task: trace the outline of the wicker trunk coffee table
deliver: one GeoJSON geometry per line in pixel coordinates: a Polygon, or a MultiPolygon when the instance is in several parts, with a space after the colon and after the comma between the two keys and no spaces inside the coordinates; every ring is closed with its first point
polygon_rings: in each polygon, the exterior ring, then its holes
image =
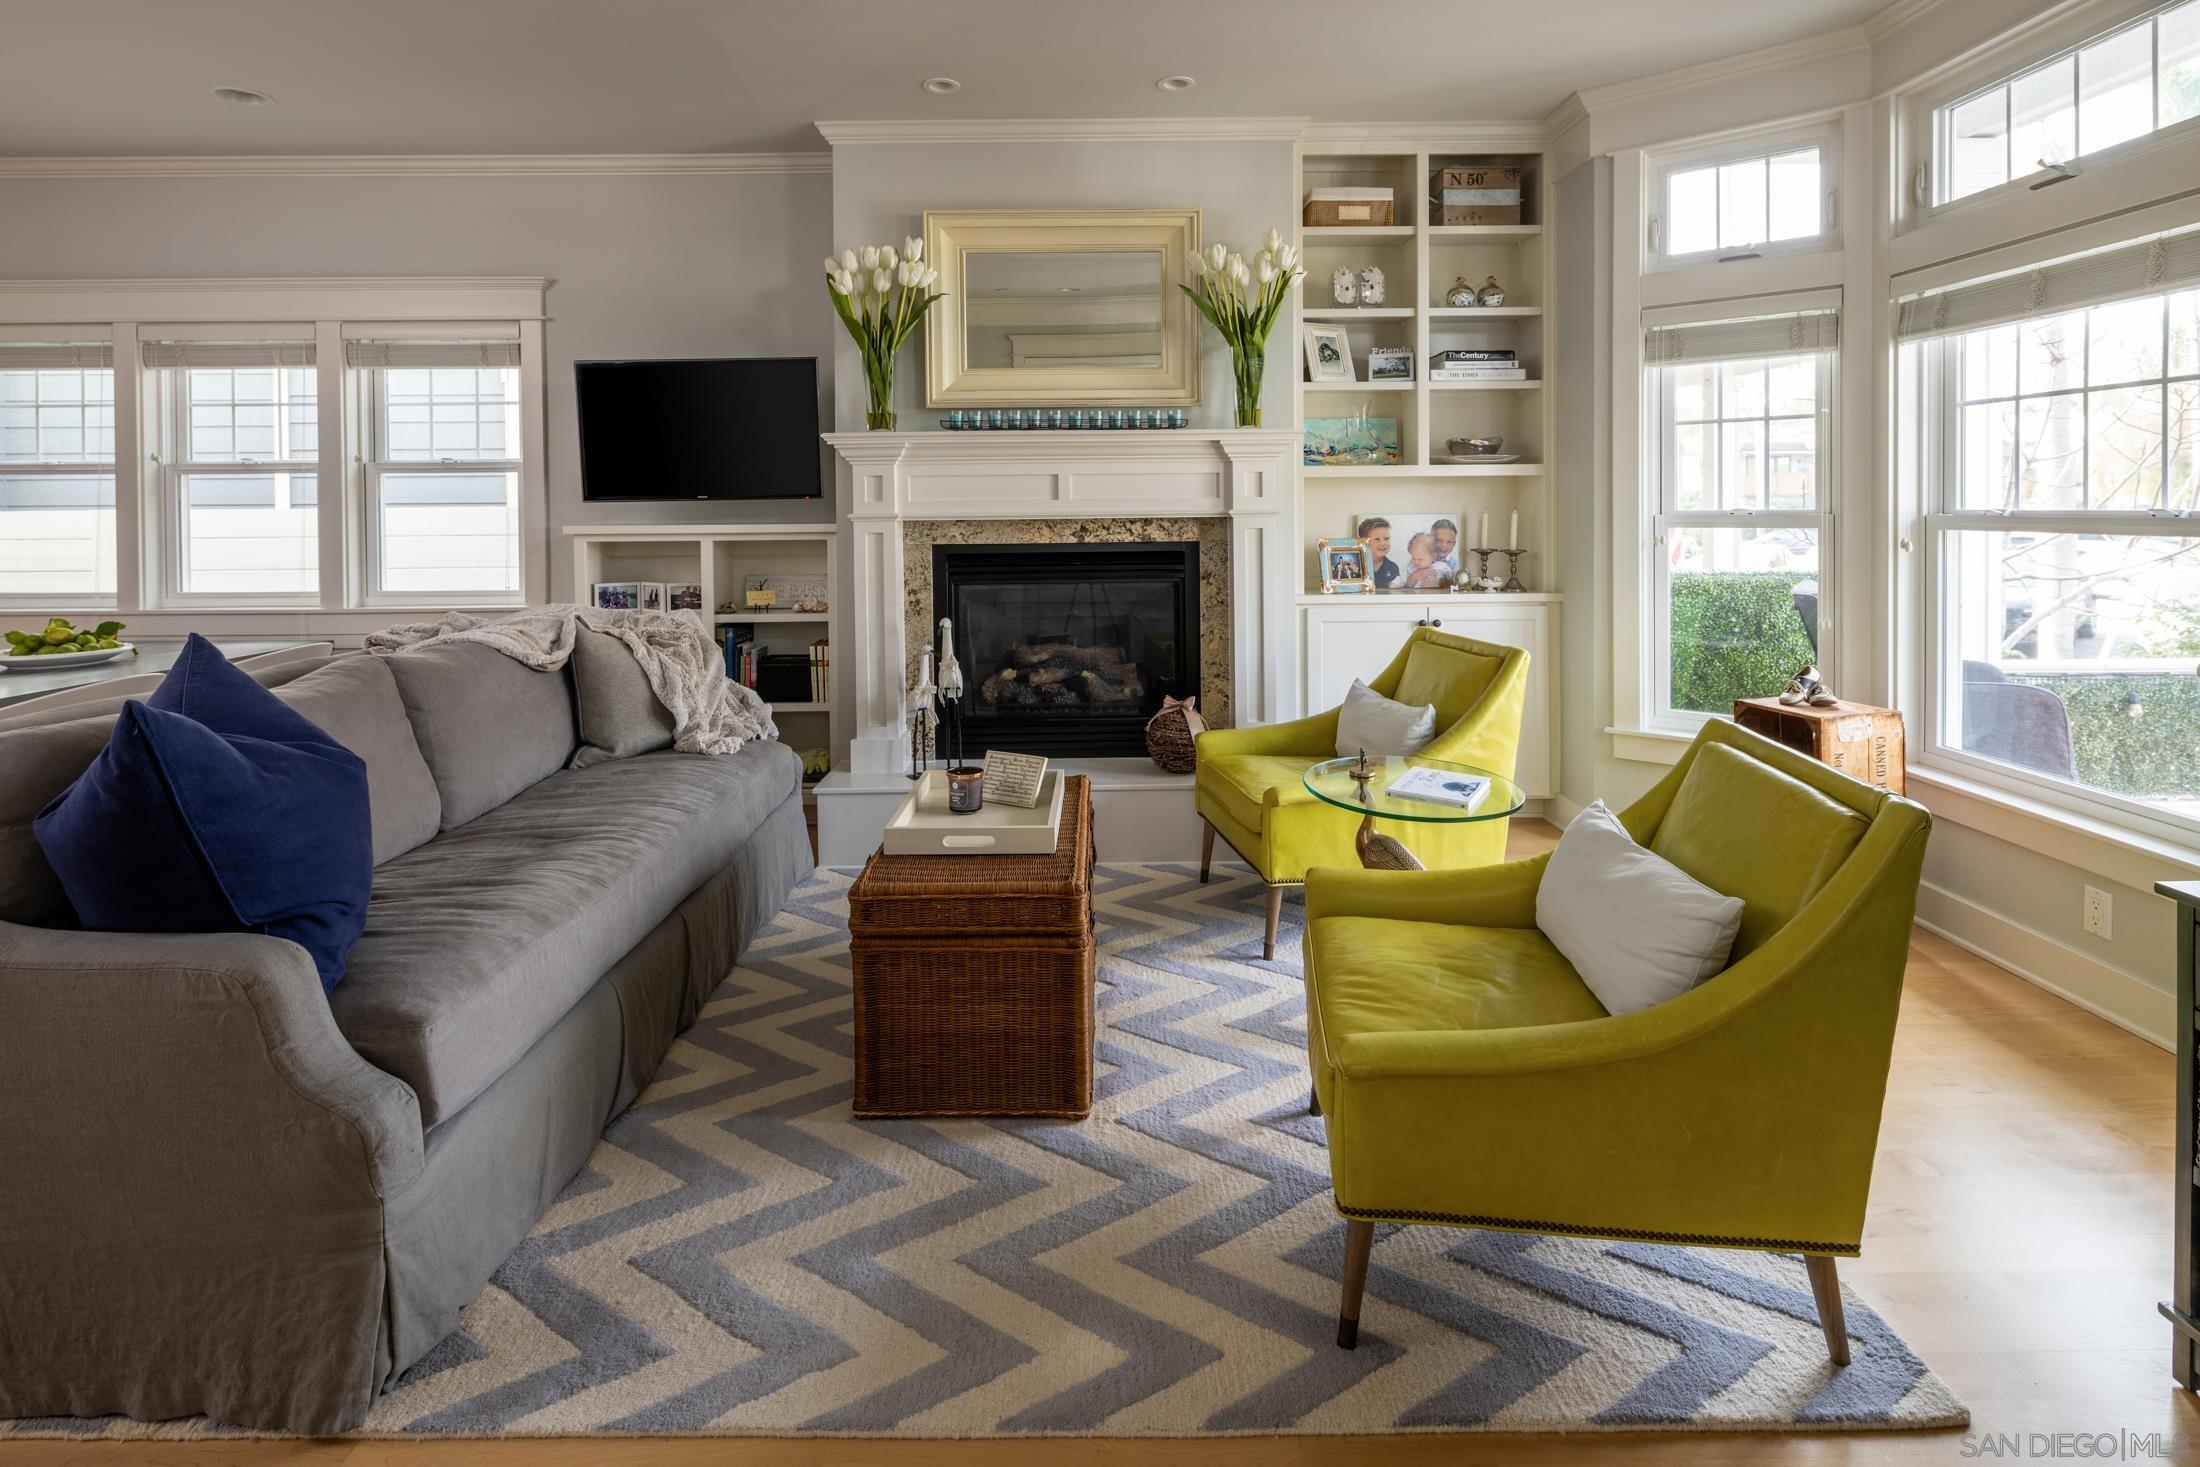
{"type": "Polygon", "coordinates": [[[1092,906],[1094,851],[1089,779],[1068,779],[1057,849],[1046,855],[895,856],[875,852],[852,888],[849,903],[855,1026],[854,1113],[860,1117],[983,1115],[1082,1117],[1091,1109],[1096,945],[1092,906]]]}

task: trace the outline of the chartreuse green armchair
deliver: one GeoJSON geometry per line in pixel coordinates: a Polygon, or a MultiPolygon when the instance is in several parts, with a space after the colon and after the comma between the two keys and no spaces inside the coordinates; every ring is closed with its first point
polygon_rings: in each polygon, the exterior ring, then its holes
{"type": "Polygon", "coordinates": [[[1325,1117],[1336,1207],[1349,1222],[1338,1343],[1354,1345],[1375,1222],[1418,1223],[1804,1254],[1832,1360],[1848,1362],[1834,1259],[1857,1256],[1929,820],[1922,807],[1844,776],[1760,736],[1714,721],[1664,779],[1619,817],[1633,837],[1705,884],[1746,904],[1728,968],[1675,999],[1611,1017],[1536,925],[1537,891],[1548,857],[1445,873],[1315,870],[1307,880],[1307,1032],[1317,1109],[1325,1117]]]}
{"type": "MultiPolygon", "coordinates": [[[[1282,724],[1204,732],[1197,740],[1195,799],[1204,822],[1201,879],[1207,881],[1217,833],[1256,870],[1268,887],[1264,955],[1273,959],[1283,893],[1315,866],[1353,864],[1360,816],[1317,800],[1303,785],[1304,772],[1315,762],[1337,756],[1338,709],[1282,724]]],[[[1512,777],[1526,693],[1528,654],[1520,649],[1485,642],[1418,626],[1386,669],[1367,682],[1373,690],[1399,702],[1436,707],[1438,735],[1419,754],[1512,777]]],[[[1504,859],[1508,820],[1417,825],[1409,839],[1413,853],[1431,870],[1484,865],[1504,859]]]]}

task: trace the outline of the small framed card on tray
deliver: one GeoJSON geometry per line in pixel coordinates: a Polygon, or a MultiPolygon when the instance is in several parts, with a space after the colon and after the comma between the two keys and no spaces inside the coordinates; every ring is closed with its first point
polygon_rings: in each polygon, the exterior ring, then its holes
{"type": "Polygon", "coordinates": [[[984,792],[986,800],[1026,808],[1036,806],[1048,762],[1045,757],[1015,752],[989,750],[984,757],[984,792]]]}

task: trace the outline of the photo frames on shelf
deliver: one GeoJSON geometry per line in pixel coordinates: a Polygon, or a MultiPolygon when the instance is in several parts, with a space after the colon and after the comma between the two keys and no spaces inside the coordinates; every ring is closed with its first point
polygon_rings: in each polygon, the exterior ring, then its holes
{"type": "Polygon", "coordinates": [[[1373,589],[1380,591],[1433,591],[1450,590],[1460,575],[1463,511],[1445,514],[1369,512],[1355,516],[1350,529],[1367,548],[1368,575],[1373,589]]]}
{"type": "Polygon", "coordinates": [[[1411,381],[1414,377],[1414,357],[1411,348],[1378,346],[1370,348],[1368,356],[1368,382],[1411,381]]]}
{"type": "Polygon", "coordinates": [[[1348,337],[1344,327],[1332,324],[1309,323],[1303,327],[1304,345],[1309,383],[1350,383],[1356,380],[1353,360],[1348,337]]]}
{"type": "Polygon", "coordinates": [[[1373,590],[1370,572],[1369,549],[1365,541],[1354,538],[1325,538],[1317,541],[1316,547],[1320,563],[1323,594],[1357,594],[1373,590]]]}
{"type": "Polygon", "coordinates": [[[633,610],[639,608],[641,593],[641,584],[634,582],[612,582],[608,583],[594,583],[592,590],[592,604],[596,610],[633,610]]]}

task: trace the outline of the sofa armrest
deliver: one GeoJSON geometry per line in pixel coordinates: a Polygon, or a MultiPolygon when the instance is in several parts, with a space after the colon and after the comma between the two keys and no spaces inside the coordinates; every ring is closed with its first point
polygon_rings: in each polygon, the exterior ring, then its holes
{"type": "Polygon", "coordinates": [[[1412,872],[1317,868],[1307,874],[1305,897],[1307,922],[1334,916],[1357,916],[1487,927],[1534,927],[1536,899],[1548,854],[1523,860],[1473,868],[1412,872]]]}
{"type": "Polygon", "coordinates": [[[128,1414],[146,1420],[205,1413],[219,1420],[317,1434],[356,1425],[384,1381],[388,1214],[422,1174],[420,1112],[409,1087],[360,1058],[338,1031],[311,961],[296,943],[256,934],[126,934],[36,929],[0,922],[0,985],[8,1015],[0,1036],[0,1158],[0,1289],[10,1326],[0,1330],[0,1416],[128,1414]]]}
{"type": "Polygon", "coordinates": [[[363,1060],[338,1030],[310,957],[291,941],[253,934],[138,934],[52,930],[0,922],[0,985],[8,992],[9,1024],[0,1044],[0,1104],[20,1122],[63,1115],[76,1131],[104,1122],[177,1135],[178,1122],[207,1127],[207,1141],[236,1146],[238,1126],[279,1127],[292,1148],[303,1143],[295,1128],[301,1113],[319,1121],[323,1141],[363,1169],[378,1197],[400,1190],[418,1173],[423,1152],[418,1110],[410,1086],[363,1060]]]}

